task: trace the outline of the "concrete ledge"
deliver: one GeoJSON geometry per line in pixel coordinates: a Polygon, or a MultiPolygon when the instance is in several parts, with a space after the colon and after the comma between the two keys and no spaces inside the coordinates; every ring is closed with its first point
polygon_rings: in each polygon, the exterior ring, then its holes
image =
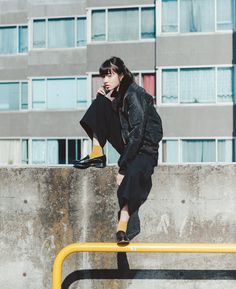
{"type": "MultiPolygon", "coordinates": [[[[66,167],[58,168],[0,168],[0,240],[1,252],[0,275],[0,287],[4,289],[20,288],[32,288],[36,289],[51,288],[51,275],[54,258],[61,248],[71,243],[78,242],[114,242],[118,204],[117,206],[115,177],[117,172],[117,167],[110,167],[103,169],[90,169],[81,171],[66,167]]],[[[228,165],[178,165],[174,166],[160,165],[155,171],[153,178],[153,187],[148,199],[141,208],[139,214],[141,221],[141,232],[133,241],[138,242],[215,243],[236,243],[236,164],[228,165]]],[[[235,255],[217,254],[165,254],[127,253],[129,268],[136,272],[132,279],[128,278],[124,279],[117,274],[114,280],[84,280],[80,282],[76,282],[69,288],[158,288],[209,288],[234,288],[236,278],[229,274],[236,266],[235,255]],[[142,270],[158,270],[155,280],[135,280],[142,279],[142,270]],[[189,274],[198,270],[217,270],[211,272],[208,279],[196,280],[199,276],[189,274]],[[189,272],[188,282],[183,282],[181,276],[175,279],[177,272],[189,272]],[[211,279],[212,272],[216,272],[215,278],[211,279]]],[[[73,255],[65,263],[63,274],[64,278],[76,270],[87,269],[91,271],[96,269],[107,270],[117,270],[117,253],[84,253],[80,255],[73,255]]],[[[203,271],[203,277],[208,275],[203,271]]]]}

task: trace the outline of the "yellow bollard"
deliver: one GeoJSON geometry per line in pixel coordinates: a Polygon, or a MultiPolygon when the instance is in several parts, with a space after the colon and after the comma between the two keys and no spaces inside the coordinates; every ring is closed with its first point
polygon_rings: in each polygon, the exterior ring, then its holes
{"type": "Polygon", "coordinates": [[[75,243],[67,246],[62,249],[57,256],[54,263],[53,272],[53,289],[61,289],[62,281],[62,267],[64,259],[71,254],[75,252],[147,252],[168,253],[172,252],[177,253],[236,253],[236,244],[189,244],[167,243],[131,243],[128,245],[122,246],[115,243],[106,243],[86,242],[81,243],[75,243]]]}

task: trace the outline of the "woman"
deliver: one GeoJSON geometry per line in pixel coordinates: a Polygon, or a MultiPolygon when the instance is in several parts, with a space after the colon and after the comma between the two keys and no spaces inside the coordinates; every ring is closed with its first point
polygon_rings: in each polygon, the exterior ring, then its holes
{"type": "Polygon", "coordinates": [[[158,161],[158,151],[159,143],[163,136],[161,120],[153,104],[153,97],[149,94],[141,87],[134,82],[134,78],[132,74],[121,59],[117,57],[111,57],[100,66],[99,73],[103,80],[104,85],[98,89],[97,97],[86,112],[80,122],[82,126],[93,141],[93,148],[91,153],[81,160],[74,162],[74,167],[83,169],[92,166],[103,168],[106,164],[106,157],[102,151],[107,139],[120,155],[118,162],[119,170],[116,180],[119,187],[117,193],[120,209],[118,213],[118,222],[116,235],[117,243],[129,243],[129,239],[126,233],[127,229],[127,225],[130,218],[147,198],[152,186],[151,176],[158,161]]]}

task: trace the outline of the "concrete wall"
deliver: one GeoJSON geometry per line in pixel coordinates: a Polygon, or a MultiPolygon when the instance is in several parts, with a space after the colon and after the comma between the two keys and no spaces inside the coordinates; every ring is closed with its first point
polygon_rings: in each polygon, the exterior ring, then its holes
{"type": "MultiPolygon", "coordinates": [[[[0,246],[1,250],[0,267],[0,289],[51,289],[51,275],[54,258],[62,247],[73,242],[90,241],[100,242],[114,241],[118,205],[117,207],[115,176],[117,172],[117,167],[110,167],[102,170],[90,169],[82,171],[71,168],[0,168],[0,246]]],[[[208,166],[191,165],[177,166],[162,166],[155,169],[153,177],[153,187],[148,199],[140,209],[139,214],[141,221],[141,233],[132,240],[138,242],[169,242],[236,243],[236,165],[208,166]]],[[[236,263],[235,254],[160,254],[128,253],[126,257],[121,254],[84,253],[71,255],[65,262],[63,269],[64,289],[127,288],[170,289],[174,288],[203,289],[231,289],[235,288],[236,277],[235,273],[236,263]],[[96,280],[89,280],[93,274],[96,280]],[[83,280],[78,282],[80,276],[83,280]]]]}

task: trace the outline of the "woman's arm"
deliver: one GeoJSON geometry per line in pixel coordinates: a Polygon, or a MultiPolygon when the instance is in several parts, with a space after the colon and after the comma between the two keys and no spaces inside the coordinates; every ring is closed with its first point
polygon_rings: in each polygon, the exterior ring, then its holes
{"type": "Polygon", "coordinates": [[[122,174],[125,170],[129,161],[133,159],[137,154],[141,144],[144,134],[147,118],[148,103],[144,95],[139,95],[135,92],[131,92],[126,96],[126,100],[128,105],[128,119],[131,131],[130,129],[127,143],[125,146],[124,151],[118,160],[118,164],[120,168],[119,171],[122,174]]]}

